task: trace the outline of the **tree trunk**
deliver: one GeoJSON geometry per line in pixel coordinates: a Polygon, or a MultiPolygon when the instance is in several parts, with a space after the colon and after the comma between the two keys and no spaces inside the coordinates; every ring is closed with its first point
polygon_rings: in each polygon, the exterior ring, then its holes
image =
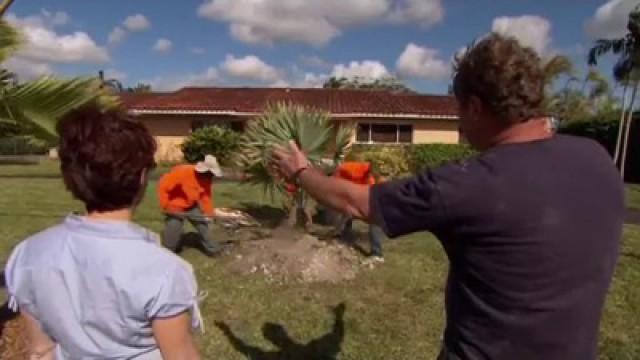
{"type": "Polygon", "coordinates": [[[614,165],[618,166],[620,155],[623,131],[626,117],[626,108],[625,108],[627,96],[628,85],[625,84],[623,88],[623,93],[621,110],[621,117],[619,122],[619,126],[618,133],[616,141],[614,157],[614,165]]]}
{"type": "Polygon", "coordinates": [[[307,210],[307,202],[306,195],[302,191],[298,191],[293,195],[293,199],[292,204],[289,210],[288,219],[288,226],[299,229],[306,229],[311,222],[310,216],[307,210]]]}
{"type": "Polygon", "coordinates": [[[628,109],[629,109],[627,116],[627,120],[625,126],[625,131],[622,151],[621,168],[621,175],[624,182],[625,174],[626,158],[628,146],[630,132],[631,124],[633,120],[633,108],[638,89],[640,85],[640,81],[635,81],[631,99],[628,109]]]}
{"type": "Polygon", "coordinates": [[[1,2],[0,5],[0,17],[4,16],[4,15],[7,11],[14,1],[15,0],[3,0],[2,4],[1,2]]]}

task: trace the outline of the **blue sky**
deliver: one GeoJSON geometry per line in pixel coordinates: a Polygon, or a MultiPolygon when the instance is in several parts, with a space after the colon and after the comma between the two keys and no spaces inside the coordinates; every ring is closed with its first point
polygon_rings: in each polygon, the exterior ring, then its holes
{"type": "MultiPolygon", "coordinates": [[[[120,0],[98,1],[76,0],[17,0],[10,12],[9,20],[21,27],[29,42],[23,51],[6,65],[24,79],[49,72],[68,76],[94,74],[100,69],[106,70],[108,76],[120,78],[125,85],[146,82],[161,90],[170,90],[188,85],[213,86],[317,86],[330,75],[378,77],[394,74],[417,90],[430,93],[446,93],[452,56],[470,41],[492,30],[498,30],[517,37],[535,48],[544,56],[561,53],[571,56],[580,70],[586,68],[585,52],[596,37],[618,37],[624,32],[627,12],[640,0],[347,0],[193,0],[169,1],[143,0],[128,1],[120,0]]],[[[609,75],[611,64],[611,58],[602,64],[602,71],[609,75]]]]}

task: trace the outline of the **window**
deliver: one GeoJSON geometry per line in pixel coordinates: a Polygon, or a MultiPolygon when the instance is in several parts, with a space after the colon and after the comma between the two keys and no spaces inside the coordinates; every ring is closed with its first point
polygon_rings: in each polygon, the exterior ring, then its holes
{"type": "Polygon", "coordinates": [[[400,125],[394,124],[379,124],[359,123],[357,127],[356,141],[362,143],[412,143],[413,135],[413,126],[405,124],[400,125]]]}
{"type": "Polygon", "coordinates": [[[192,131],[205,127],[210,126],[217,126],[226,127],[236,132],[242,132],[244,128],[244,122],[242,121],[223,120],[213,119],[207,119],[205,120],[196,120],[192,121],[192,131]]]}

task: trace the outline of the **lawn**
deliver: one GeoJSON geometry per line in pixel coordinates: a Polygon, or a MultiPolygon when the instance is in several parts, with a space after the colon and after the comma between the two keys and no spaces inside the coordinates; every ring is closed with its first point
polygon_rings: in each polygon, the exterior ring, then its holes
{"type": "Polygon", "coordinates": [[[634,209],[640,210],[640,185],[629,185],[627,188],[627,192],[628,206],[634,209]]]}
{"type": "MultiPolygon", "coordinates": [[[[323,349],[340,346],[339,359],[433,359],[438,349],[443,321],[442,296],[446,265],[446,259],[438,243],[430,235],[420,234],[386,244],[387,263],[377,269],[360,273],[357,280],[336,284],[272,285],[257,277],[235,275],[228,272],[224,265],[225,259],[212,260],[193,250],[188,250],[182,255],[194,265],[201,288],[209,293],[201,306],[208,329],[198,340],[205,359],[247,359],[234,349],[228,338],[215,326],[216,322],[225,323],[242,341],[235,346],[255,346],[252,351],[258,359],[283,358],[274,354],[280,350],[264,338],[276,334],[280,340],[293,341],[287,348],[290,359],[300,359],[299,351],[312,341],[324,337],[323,349]],[[341,344],[335,336],[324,336],[330,333],[334,319],[331,308],[343,302],[346,306],[344,339],[341,344]],[[289,340],[273,326],[262,328],[267,323],[279,324],[288,334],[289,340]]],[[[5,262],[13,246],[27,236],[59,221],[67,213],[81,208],[65,191],[59,178],[33,176],[46,173],[46,169],[11,167],[12,177],[0,178],[0,262],[5,262]]],[[[640,227],[627,226],[622,255],[604,315],[601,338],[602,359],[640,359],[640,227]]],[[[257,189],[244,187],[237,184],[226,183],[215,186],[216,205],[240,207],[248,203],[267,204],[257,189]]],[[[162,222],[152,184],[147,196],[137,215],[137,221],[158,232],[161,228],[162,222]]],[[[630,195],[637,198],[638,188],[631,188],[630,195]]],[[[0,175],[7,174],[6,167],[0,167],[0,175]]]]}

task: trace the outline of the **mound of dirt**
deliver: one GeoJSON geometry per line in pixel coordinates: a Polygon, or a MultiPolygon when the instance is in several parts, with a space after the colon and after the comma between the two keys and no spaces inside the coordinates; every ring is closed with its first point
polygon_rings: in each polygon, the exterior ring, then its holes
{"type": "Polygon", "coordinates": [[[230,271],[247,275],[256,273],[264,275],[268,282],[277,283],[302,282],[330,282],[334,283],[354,279],[358,271],[362,266],[361,256],[352,248],[336,242],[320,240],[316,237],[311,235],[301,235],[285,230],[275,230],[270,238],[238,244],[229,264],[230,271]]]}

